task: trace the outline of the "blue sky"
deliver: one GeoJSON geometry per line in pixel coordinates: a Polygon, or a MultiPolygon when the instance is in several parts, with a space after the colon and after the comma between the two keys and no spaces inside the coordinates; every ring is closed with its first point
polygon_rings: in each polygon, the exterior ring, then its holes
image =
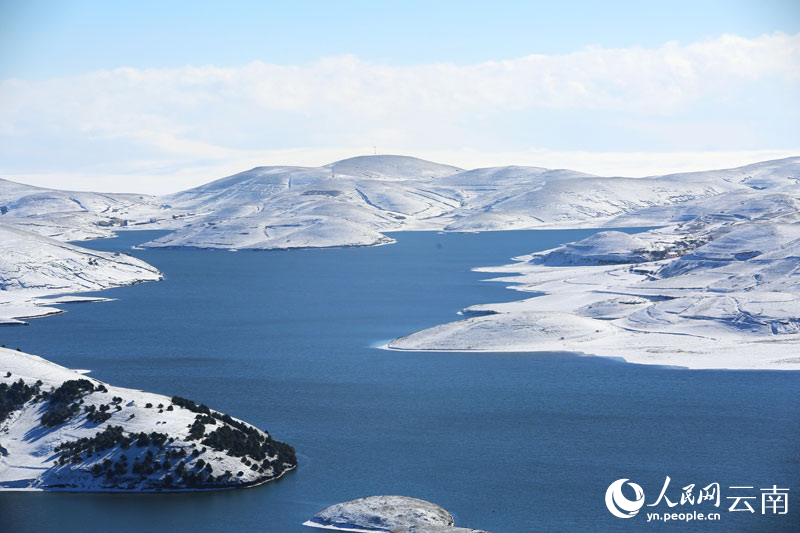
{"type": "Polygon", "coordinates": [[[800,1],[663,2],[225,2],[11,2],[0,3],[0,169],[0,176],[49,186],[168,192],[258,164],[315,164],[372,151],[417,155],[463,166],[530,164],[566,167],[593,172],[635,175],[731,164],[795,153],[800,145],[798,130],[800,1]]]}
{"type": "Polygon", "coordinates": [[[382,1],[185,2],[175,1],[97,2],[25,0],[0,3],[0,27],[3,77],[45,78],[119,66],[146,67],[174,67],[211,64],[234,66],[257,60],[282,64],[306,63],[327,56],[353,54],[367,60],[394,65],[446,62],[465,64],[537,54],[567,53],[591,44],[610,48],[634,46],[655,47],[672,40],[687,43],[727,33],[753,37],[779,30],[789,33],[800,32],[800,3],[792,0],[762,1],[560,2],[382,1]]]}

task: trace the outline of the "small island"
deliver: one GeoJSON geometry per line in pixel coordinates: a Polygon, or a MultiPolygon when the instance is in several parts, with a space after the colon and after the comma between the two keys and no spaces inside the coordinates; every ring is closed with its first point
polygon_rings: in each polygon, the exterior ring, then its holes
{"type": "Polygon", "coordinates": [[[333,505],[322,510],[302,525],[316,528],[343,531],[368,533],[373,532],[418,533],[488,533],[487,531],[461,527],[456,527],[454,517],[443,507],[427,501],[411,497],[395,495],[381,495],[351,500],[333,505]]]}

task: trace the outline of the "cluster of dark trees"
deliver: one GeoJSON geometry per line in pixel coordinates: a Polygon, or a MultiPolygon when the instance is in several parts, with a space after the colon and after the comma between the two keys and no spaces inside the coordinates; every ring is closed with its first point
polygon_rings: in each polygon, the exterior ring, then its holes
{"type": "Polygon", "coordinates": [[[224,481],[224,476],[216,477],[213,476],[211,466],[207,464],[204,470],[197,471],[189,470],[185,470],[181,476],[181,485],[190,488],[200,488],[220,482],[224,481]]]}
{"type": "Polygon", "coordinates": [[[169,473],[172,467],[172,465],[169,458],[164,458],[163,462],[159,461],[153,454],[152,450],[147,450],[147,452],[142,460],[136,459],[132,468],[132,473],[143,477],[148,476],[157,471],[163,470],[169,473]]]}
{"type": "Polygon", "coordinates": [[[46,427],[52,427],[60,425],[74,417],[80,412],[80,406],[76,403],[67,405],[63,404],[58,404],[48,407],[47,411],[41,416],[41,424],[46,427]]]}
{"type": "MultiPolygon", "coordinates": [[[[133,464],[129,466],[127,456],[123,454],[116,463],[107,459],[92,466],[92,472],[96,477],[105,476],[108,480],[129,473],[143,478],[163,471],[162,483],[165,487],[178,486],[193,488],[229,482],[232,475],[230,471],[215,477],[212,466],[200,457],[201,453],[193,443],[190,460],[196,459],[190,468],[183,459],[188,455],[185,448],[174,448],[161,452],[168,440],[171,444],[175,440],[164,433],[151,433],[125,434],[120,426],[112,426],[92,437],[61,444],[56,451],[61,453],[58,464],[76,464],[88,459],[95,453],[119,445],[123,450],[134,446],[147,448],[154,447],[157,453],[150,449],[143,455],[135,458],[133,464]]],[[[234,419],[228,415],[212,411],[205,405],[174,395],[171,403],[196,413],[195,420],[189,428],[188,440],[200,441],[204,445],[231,456],[240,458],[244,466],[261,473],[271,469],[274,476],[297,464],[295,450],[289,445],[276,441],[254,427],[234,419]],[[206,425],[217,427],[206,435],[206,425]]],[[[91,391],[92,384],[87,380],[75,380],[65,383],[50,395],[54,416],[61,414],[54,409],[65,408],[69,410],[78,405],[75,401],[83,394],[91,391]]],[[[108,420],[110,405],[86,406],[87,418],[94,422],[108,420]]],[[[118,410],[123,398],[115,397],[112,406],[118,410]]],[[[236,475],[240,477],[244,474],[240,471],[236,475]]]]}
{"type": "Polygon", "coordinates": [[[21,378],[10,385],[5,383],[0,383],[0,422],[4,421],[10,413],[21,408],[22,406],[40,393],[41,381],[37,381],[35,385],[31,386],[26,384],[21,378]]]}
{"type": "Polygon", "coordinates": [[[198,405],[191,400],[175,396],[171,399],[174,404],[197,413],[195,420],[190,427],[188,440],[202,440],[202,444],[209,446],[217,451],[223,451],[232,456],[243,458],[243,462],[254,471],[262,472],[267,468],[272,467],[277,476],[288,468],[298,465],[294,448],[287,444],[275,440],[261,432],[254,427],[234,419],[228,415],[212,411],[204,404],[198,405]],[[217,420],[225,423],[206,436],[206,425],[217,425],[217,420]],[[266,457],[278,457],[274,464],[270,464],[266,457]],[[248,457],[264,464],[260,465],[249,462],[248,457]]]}
{"type": "Polygon", "coordinates": [[[201,443],[219,451],[225,451],[229,455],[242,458],[244,464],[255,471],[263,472],[265,468],[272,467],[276,475],[282,473],[287,466],[292,467],[298,465],[294,448],[287,444],[275,440],[259,431],[255,428],[234,420],[227,415],[223,415],[219,418],[227,417],[234,425],[223,425],[209,434],[201,443]],[[249,458],[262,463],[261,467],[250,463],[249,458]],[[277,460],[271,465],[267,458],[276,456],[277,460]]]}
{"type": "MultiPolygon", "coordinates": [[[[160,453],[168,442],[172,443],[175,439],[164,433],[153,432],[149,433],[126,434],[121,426],[110,426],[92,438],[87,437],[60,444],[55,451],[61,454],[56,462],[60,465],[78,464],[88,459],[96,453],[111,449],[119,445],[125,451],[133,446],[148,448],[144,454],[134,458],[133,464],[129,464],[129,457],[122,453],[116,462],[106,459],[93,465],[91,471],[95,477],[104,477],[111,483],[115,478],[129,473],[144,478],[158,472],[165,472],[161,484],[166,487],[183,486],[191,488],[199,488],[224,481],[225,475],[214,478],[212,465],[203,459],[198,459],[191,467],[187,467],[185,460],[189,454],[185,448],[171,448],[160,453]]],[[[202,453],[196,449],[191,453],[192,459],[197,457],[202,453]]]]}
{"type": "Polygon", "coordinates": [[[113,448],[119,444],[124,449],[129,448],[133,439],[124,433],[122,426],[108,426],[105,430],[96,434],[92,437],[86,437],[73,441],[67,441],[60,444],[55,448],[55,452],[61,454],[58,460],[58,464],[65,464],[69,462],[78,462],[82,459],[81,454],[85,452],[88,457],[98,452],[113,448]],[[79,461],[74,461],[76,457],[79,461]]]}
{"type": "Polygon", "coordinates": [[[111,459],[106,459],[101,463],[96,463],[92,469],[92,474],[96,477],[105,474],[106,478],[110,479],[116,476],[126,474],[128,467],[128,461],[127,456],[122,455],[116,463],[112,463],[111,459]]]}
{"type": "Polygon", "coordinates": [[[103,423],[111,418],[111,414],[110,413],[97,410],[87,411],[87,420],[94,423],[99,424],[103,423]]]}
{"type": "Polygon", "coordinates": [[[80,407],[78,402],[83,396],[96,390],[94,386],[89,380],[83,379],[65,381],[57,388],[45,396],[49,398],[49,402],[45,412],[41,418],[41,424],[46,427],[53,427],[62,424],[80,413],[80,407]]]}
{"type": "MultiPolygon", "coordinates": [[[[130,473],[143,479],[157,472],[165,472],[161,482],[164,487],[182,486],[192,488],[199,488],[215,483],[219,480],[212,475],[213,469],[211,465],[200,458],[191,468],[187,468],[185,461],[181,460],[176,465],[175,461],[186,457],[187,453],[184,449],[172,449],[163,454],[163,460],[156,457],[152,450],[148,449],[144,456],[135,458],[133,463],[130,467],[130,473]]],[[[115,464],[107,459],[93,466],[92,473],[97,477],[104,475],[109,480],[128,473],[128,457],[124,455],[115,464]]]]}
{"type": "MultiPolygon", "coordinates": [[[[121,426],[108,426],[104,431],[96,433],[93,437],[84,437],[77,440],[64,442],[55,448],[56,452],[61,454],[58,461],[61,465],[70,462],[79,462],[83,460],[82,454],[86,454],[87,459],[95,453],[110,449],[118,445],[124,450],[128,450],[131,446],[142,447],[156,446],[161,451],[167,441],[174,442],[173,438],[164,433],[153,432],[149,433],[126,434],[121,426]]],[[[186,452],[182,450],[167,450],[167,456],[171,458],[186,456],[186,452]]]]}
{"type": "Polygon", "coordinates": [[[266,440],[263,434],[253,433],[247,433],[230,426],[224,425],[210,433],[201,443],[219,451],[225,451],[236,457],[243,457],[250,456],[257,460],[263,460],[266,456],[266,450],[261,448],[266,440]]]}
{"type": "MultiPolygon", "coordinates": [[[[83,379],[66,381],[50,392],[42,392],[41,399],[50,399],[47,408],[41,419],[41,425],[48,427],[53,427],[64,423],[80,413],[80,406],[83,402],[83,396],[92,392],[108,392],[104,385],[94,385],[89,380],[83,379]]],[[[98,407],[94,405],[84,406],[84,410],[87,414],[87,420],[97,424],[103,423],[111,418],[111,407],[120,412],[123,408],[119,405],[124,399],[115,396],[110,405],[104,404],[98,407]]]]}
{"type": "Polygon", "coordinates": [[[188,440],[198,440],[202,438],[205,434],[205,425],[201,422],[199,420],[195,420],[191,426],[189,431],[188,440]]]}
{"type": "MultiPolygon", "coordinates": [[[[98,408],[94,405],[85,406],[84,409],[87,414],[87,419],[91,422],[99,424],[104,422],[111,418],[111,413],[108,412],[110,409],[109,405],[103,404],[98,408]]],[[[116,411],[120,411],[121,407],[118,405],[115,406],[116,411]]]]}
{"type": "MultiPolygon", "coordinates": [[[[110,426],[92,436],[62,443],[54,450],[60,455],[56,461],[58,465],[79,464],[90,459],[95,454],[118,446],[124,451],[134,446],[148,448],[142,456],[136,457],[131,466],[127,454],[122,453],[116,462],[106,459],[91,466],[94,477],[103,476],[111,482],[117,477],[130,473],[144,478],[160,471],[166,472],[160,483],[165,487],[179,486],[193,488],[229,483],[233,475],[229,471],[214,477],[212,465],[200,457],[189,468],[185,461],[188,455],[186,448],[164,448],[167,443],[173,443],[175,439],[164,433],[126,433],[122,426],[110,426]]],[[[254,471],[263,472],[271,467],[276,476],[289,466],[296,466],[297,462],[294,449],[288,445],[277,441],[253,427],[229,416],[212,411],[206,406],[175,395],[172,399],[173,404],[198,414],[190,427],[189,440],[202,440],[202,444],[242,459],[242,463],[254,471]],[[206,436],[205,425],[218,426],[206,436]],[[271,459],[275,455],[278,459],[273,465],[271,459]]],[[[21,379],[11,384],[0,383],[0,422],[31,399],[48,400],[47,407],[41,418],[41,425],[48,427],[58,426],[79,414],[84,396],[95,391],[108,392],[103,385],[96,386],[87,379],[68,380],[49,392],[41,391],[41,380],[30,386],[21,379]]],[[[123,398],[114,396],[111,404],[83,406],[89,421],[100,424],[111,418],[111,410],[120,411],[123,398]]],[[[200,450],[193,443],[190,460],[198,458],[207,448],[200,450]]],[[[235,475],[241,477],[244,473],[240,471],[235,475]]],[[[174,410],[172,404],[165,409],[174,410]]]]}
{"type": "Polygon", "coordinates": [[[199,413],[209,415],[211,414],[211,410],[204,404],[197,405],[194,401],[190,400],[177,396],[173,396],[171,399],[172,403],[181,407],[185,408],[196,413],[199,413]]]}
{"type": "Polygon", "coordinates": [[[162,450],[168,439],[170,443],[175,440],[164,433],[153,432],[149,433],[141,432],[136,435],[136,443],[137,447],[143,447],[154,446],[162,450]]]}

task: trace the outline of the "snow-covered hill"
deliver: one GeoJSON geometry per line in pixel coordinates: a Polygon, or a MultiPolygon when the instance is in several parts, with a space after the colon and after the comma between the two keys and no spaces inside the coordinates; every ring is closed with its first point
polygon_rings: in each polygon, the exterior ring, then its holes
{"type": "Polygon", "coordinates": [[[383,180],[406,180],[411,179],[426,180],[442,178],[463,171],[457,167],[435,163],[413,157],[388,155],[379,156],[358,156],[326,165],[324,168],[329,168],[335,174],[383,180]]]}
{"type": "Polygon", "coordinates": [[[0,490],[146,491],[197,490],[252,486],[278,478],[297,464],[293,449],[253,426],[188,400],[111,386],[30,354],[0,348],[0,490]]]}
{"type": "Polygon", "coordinates": [[[176,232],[145,244],[151,247],[188,247],[238,249],[261,249],[374,245],[392,242],[381,233],[390,231],[417,230],[476,231],[592,226],[627,226],[685,220],[691,205],[698,212],[705,199],[738,192],[742,197],[756,191],[782,192],[795,185],[800,172],[800,157],[761,163],[734,169],[636,179],[592,176],[572,171],[513,166],[461,171],[457,168],[402,156],[362,156],[317,168],[299,167],[261,167],[159,199],[183,225],[176,232]]]}
{"type": "Polygon", "coordinates": [[[0,223],[19,227],[63,241],[74,241],[113,236],[114,228],[132,227],[144,224],[151,226],[157,222],[171,223],[172,219],[155,197],[138,194],[111,194],[58,190],[35,187],[0,179],[0,223]]]}
{"type": "Polygon", "coordinates": [[[62,298],[56,301],[44,298],[53,295],[102,290],[107,288],[163,279],[163,275],[155,268],[140,260],[123,253],[100,252],[65,243],[16,227],[0,224],[0,324],[20,323],[20,319],[49,315],[60,311],[48,305],[59,302],[78,301],[80,297],[62,298]]]}
{"type": "Polygon", "coordinates": [[[161,198],[187,224],[173,233],[144,245],[151,247],[189,247],[235,249],[263,249],[375,245],[393,242],[380,232],[404,229],[414,223],[449,212],[463,200],[456,190],[436,187],[436,181],[461,169],[408,157],[392,156],[364,156],[337,162],[320,168],[294,167],[260,167],[195,188],[161,198]]]}
{"type": "Polygon", "coordinates": [[[42,189],[0,180],[0,221],[66,241],[110,235],[111,229],[169,229],[175,232],[145,244],[151,247],[187,247],[233,249],[265,249],[377,245],[391,242],[384,232],[409,230],[477,231],[594,226],[626,226],[684,221],[703,214],[707,198],[728,195],[746,199],[754,192],[765,191],[782,194],[796,186],[800,175],[800,158],[796,157],[728,169],[642,178],[599,177],[568,170],[512,166],[467,170],[404,156],[379,155],[355,157],[320,167],[262,166],[162,198],[142,195],[85,193],[42,189]]]}

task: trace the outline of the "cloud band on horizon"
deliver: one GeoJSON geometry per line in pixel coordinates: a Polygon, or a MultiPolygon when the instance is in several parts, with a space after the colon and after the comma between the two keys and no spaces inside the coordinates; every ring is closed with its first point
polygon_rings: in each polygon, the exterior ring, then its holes
{"type": "Polygon", "coordinates": [[[323,164],[322,157],[362,147],[423,156],[431,154],[470,154],[462,160],[442,161],[463,166],[481,166],[480,153],[487,153],[486,164],[496,164],[496,154],[527,154],[525,161],[509,160],[505,164],[529,163],[530,154],[626,152],[783,153],[800,145],[796,125],[800,109],[796,96],[800,87],[800,36],[777,32],[752,39],[728,35],[684,45],[671,42],[654,49],[589,47],[564,55],[535,55],[471,65],[440,63],[411,66],[385,66],[349,56],[326,58],[307,65],[280,65],[258,62],[236,67],[209,66],[150,69],[120,68],[40,81],[8,79],[0,82],[0,171],[3,175],[76,174],[178,177],[187,166],[196,169],[278,163],[323,164]],[[301,153],[300,161],[262,160],[289,153],[301,153]]]}

